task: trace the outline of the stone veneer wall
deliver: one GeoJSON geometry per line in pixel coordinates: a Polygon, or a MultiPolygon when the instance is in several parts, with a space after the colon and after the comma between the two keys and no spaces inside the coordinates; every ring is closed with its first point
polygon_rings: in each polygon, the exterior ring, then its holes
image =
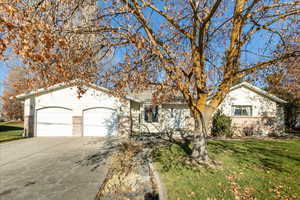
{"type": "Polygon", "coordinates": [[[131,134],[132,128],[131,111],[131,102],[129,101],[122,101],[121,104],[121,111],[119,115],[118,137],[119,136],[123,137],[127,137],[131,134]]]}
{"type": "Polygon", "coordinates": [[[32,116],[25,116],[24,119],[24,131],[23,136],[26,137],[33,137],[34,135],[34,117],[32,116]]]}
{"type": "Polygon", "coordinates": [[[131,131],[131,121],[130,116],[124,115],[125,116],[120,116],[119,121],[119,125],[118,130],[119,128],[118,135],[119,136],[124,137],[128,137],[130,135],[131,131]]]}
{"type": "Polygon", "coordinates": [[[72,119],[73,126],[72,131],[72,135],[75,136],[82,136],[83,134],[83,120],[82,116],[73,116],[72,119]]]}
{"type": "Polygon", "coordinates": [[[231,117],[232,119],[232,125],[234,133],[234,136],[250,136],[254,135],[259,136],[277,136],[282,134],[284,128],[281,125],[280,121],[275,117],[231,117]]]}
{"type": "Polygon", "coordinates": [[[140,125],[140,106],[141,108],[140,104],[132,101],[130,103],[130,107],[131,123],[131,128],[132,132],[139,132],[140,130],[139,123],[140,125]]]}

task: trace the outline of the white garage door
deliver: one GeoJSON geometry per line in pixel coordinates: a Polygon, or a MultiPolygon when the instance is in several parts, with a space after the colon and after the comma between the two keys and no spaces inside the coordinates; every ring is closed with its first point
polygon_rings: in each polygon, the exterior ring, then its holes
{"type": "Polygon", "coordinates": [[[37,136],[72,136],[72,111],[64,108],[45,108],[37,111],[37,136]]]}
{"type": "Polygon", "coordinates": [[[118,121],[116,112],[114,110],[105,108],[93,108],[95,109],[91,109],[84,111],[83,116],[83,127],[84,125],[83,134],[85,136],[111,136],[116,135],[117,131],[118,121]]]}

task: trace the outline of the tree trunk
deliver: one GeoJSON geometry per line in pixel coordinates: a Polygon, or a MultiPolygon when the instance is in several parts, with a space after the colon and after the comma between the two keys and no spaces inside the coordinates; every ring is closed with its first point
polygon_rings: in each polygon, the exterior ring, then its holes
{"type": "Polygon", "coordinates": [[[204,114],[203,112],[195,112],[194,115],[195,126],[194,131],[194,137],[192,151],[192,158],[199,163],[201,163],[208,164],[210,160],[207,150],[207,134],[209,119],[211,118],[211,114],[209,113],[204,114]]]}

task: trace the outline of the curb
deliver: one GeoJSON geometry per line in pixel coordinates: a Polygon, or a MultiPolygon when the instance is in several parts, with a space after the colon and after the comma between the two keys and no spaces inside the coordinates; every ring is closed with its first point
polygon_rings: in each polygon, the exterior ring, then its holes
{"type": "Polygon", "coordinates": [[[167,193],[165,187],[160,178],[159,174],[155,168],[152,162],[149,162],[149,166],[153,173],[154,178],[158,188],[159,196],[159,200],[165,200],[169,199],[167,197],[167,193]]]}

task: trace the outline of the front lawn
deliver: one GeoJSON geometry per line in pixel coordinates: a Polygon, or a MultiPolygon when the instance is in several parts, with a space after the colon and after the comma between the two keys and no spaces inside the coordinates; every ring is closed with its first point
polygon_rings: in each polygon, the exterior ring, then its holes
{"type": "Polygon", "coordinates": [[[22,137],[23,129],[23,122],[1,122],[0,125],[0,142],[2,142],[18,139],[24,138],[22,137]]]}
{"type": "Polygon", "coordinates": [[[209,199],[258,199],[282,199],[286,200],[295,199],[300,199],[300,140],[274,140],[270,141],[209,141],[209,153],[212,158],[222,163],[221,166],[215,169],[209,168],[197,168],[188,166],[182,163],[182,157],[186,154],[178,146],[164,147],[157,151],[155,155],[156,165],[160,172],[162,180],[164,183],[170,200],[177,200],[192,199],[196,200],[209,199]]]}

